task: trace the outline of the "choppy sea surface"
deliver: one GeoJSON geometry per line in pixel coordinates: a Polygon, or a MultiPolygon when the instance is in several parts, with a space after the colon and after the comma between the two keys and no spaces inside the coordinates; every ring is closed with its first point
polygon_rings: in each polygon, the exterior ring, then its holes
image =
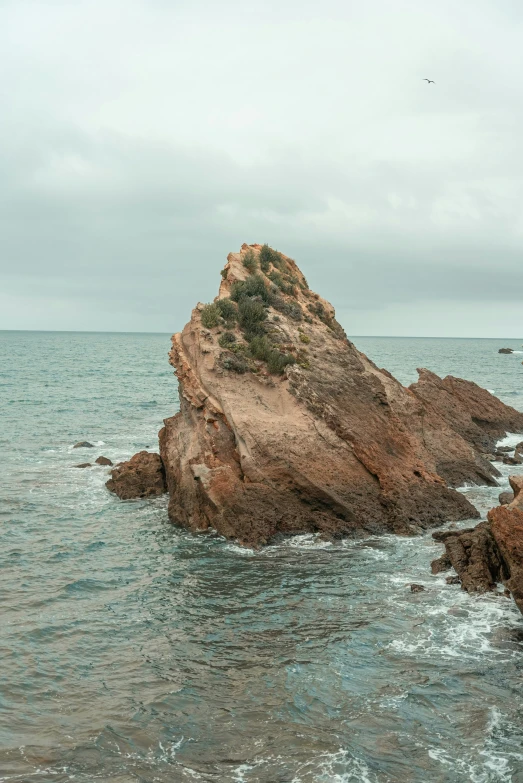
{"type": "MultiPolygon", "coordinates": [[[[472,597],[430,573],[429,563],[442,549],[430,538],[373,538],[330,545],[305,535],[254,553],[211,535],[193,536],[168,524],[165,500],[121,502],[106,491],[107,467],[74,468],[103,454],[116,462],[143,448],[155,449],[162,419],[177,411],[177,385],[167,362],[168,335],[0,332],[0,435],[1,457],[0,516],[0,781],[64,781],[269,783],[496,782],[523,781],[523,618],[509,599],[493,595],[472,597]],[[81,439],[94,443],[95,449],[72,449],[81,439]],[[412,581],[425,585],[425,592],[410,593],[412,581]]],[[[357,346],[406,384],[416,379],[416,366],[477,381],[517,408],[523,409],[523,341],[377,338],[353,338],[357,346]],[[498,355],[502,346],[516,347],[520,354],[498,355]]],[[[464,489],[483,512],[496,503],[497,493],[506,486],[509,469],[504,467],[500,487],[464,489]]]]}

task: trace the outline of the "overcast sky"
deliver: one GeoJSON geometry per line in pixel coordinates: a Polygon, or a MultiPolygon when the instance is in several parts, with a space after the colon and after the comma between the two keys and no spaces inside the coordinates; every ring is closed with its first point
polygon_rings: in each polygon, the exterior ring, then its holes
{"type": "Polygon", "coordinates": [[[295,258],[314,289],[332,302],[349,335],[407,335],[523,337],[523,46],[523,3],[519,0],[393,0],[0,0],[0,329],[173,331],[184,325],[195,303],[215,297],[225,256],[244,242],[266,242],[295,258]]]}

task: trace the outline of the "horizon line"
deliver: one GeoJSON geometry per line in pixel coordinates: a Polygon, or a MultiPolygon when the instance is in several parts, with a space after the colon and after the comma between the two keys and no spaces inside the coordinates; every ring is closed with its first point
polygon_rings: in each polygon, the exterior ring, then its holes
{"type": "MultiPolygon", "coordinates": [[[[171,335],[176,332],[162,331],[143,331],[105,330],[78,330],[58,329],[54,330],[48,329],[0,329],[0,333],[32,333],[55,334],[130,334],[143,335],[147,334],[154,335],[171,335]]],[[[388,339],[439,339],[488,340],[523,340],[523,337],[494,337],[474,336],[476,337],[455,335],[451,336],[431,335],[394,335],[348,334],[349,339],[367,338],[388,339]]]]}

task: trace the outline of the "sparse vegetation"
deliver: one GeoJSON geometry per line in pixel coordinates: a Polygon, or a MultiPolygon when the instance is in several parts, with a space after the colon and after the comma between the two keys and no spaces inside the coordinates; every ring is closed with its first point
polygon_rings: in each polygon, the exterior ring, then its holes
{"type": "Polygon", "coordinates": [[[295,364],[295,358],[290,354],[286,354],[277,350],[273,350],[270,355],[267,361],[267,368],[271,374],[282,374],[287,366],[290,365],[295,364]]]}
{"type": "Polygon", "coordinates": [[[263,272],[268,273],[271,264],[280,270],[284,264],[284,260],[282,256],[279,252],[274,250],[266,244],[264,244],[261,249],[259,254],[260,266],[263,272]]]}
{"type": "Polygon", "coordinates": [[[264,277],[258,274],[252,274],[244,281],[237,281],[232,285],[231,292],[231,299],[239,303],[242,298],[259,296],[266,304],[270,304],[273,297],[265,281],[264,277]]]}
{"type": "Polygon", "coordinates": [[[231,332],[228,331],[219,336],[218,342],[221,347],[225,348],[229,348],[232,344],[236,343],[236,336],[231,332]]]}
{"type": "Polygon", "coordinates": [[[276,271],[273,271],[268,274],[269,279],[284,293],[292,296],[296,296],[296,290],[291,277],[276,271]]]}
{"type": "Polygon", "coordinates": [[[226,322],[228,326],[232,326],[238,318],[238,310],[236,305],[230,298],[226,297],[227,298],[218,299],[215,304],[218,309],[221,316],[226,322]]]}
{"type": "Polygon", "coordinates": [[[258,266],[255,254],[252,250],[248,250],[246,254],[242,257],[242,261],[243,265],[251,274],[255,272],[258,266]]]}
{"type": "Polygon", "coordinates": [[[225,268],[223,269],[222,269],[220,273],[223,279],[227,279],[228,274],[228,270],[225,268]]]}
{"type": "Polygon", "coordinates": [[[238,307],[240,328],[244,331],[248,340],[255,336],[263,333],[263,322],[267,317],[267,313],[263,303],[251,298],[245,297],[240,300],[238,307]]]}
{"type": "Polygon", "coordinates": [[[287,301],[281,297],[275,297],[271,305],[280,312],[296,321],[302,321],[302,311],[300,305],[297,303],[287,301]]]}
{"type": "Polygon", "coordinates": [[[248,362],[244,356],[242,355],[227,352],[223,352],[220,354],[219,361],[220,365],[225,369],[231,371],[241,374],[248,372],[250,368],[248,362]]]}
{"type": "Polygon", "coordinates": [[[300,333],[299,338],[301,342],[305,344],[309,344],[310,342],[310,337],[307,335],[303,333],[300,333]]]}
{"type": "Polygon", "coordinates": [[[204,306],[201,312],[201,318],[202,324],[206,329],[211,329],[219,325],[220,317],[220,311],[215,303],[211,303],[204,306]]]}

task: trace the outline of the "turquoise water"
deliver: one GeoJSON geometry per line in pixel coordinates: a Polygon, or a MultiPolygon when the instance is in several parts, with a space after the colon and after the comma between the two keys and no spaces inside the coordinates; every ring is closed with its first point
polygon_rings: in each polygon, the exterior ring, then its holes
{"type": "MultiPolygon", "coordinates": [[[[0,395],[2,474],[0,493],[1,706],[0,717],[0,781],[118,781],[206,781],[280,783],[455,781],[523,781],[523,718],[520,695],[523,660],[523,619],[509,600],[494,596],[470,597],[429,572],[429,562],[442,551],[429,536],[413,539],[387,537],[330,545],[305,535],[255,554],[211,535],[193,536],[168,524],[165,499],[122,502],[105,491],[106,468],[77,469],[73,466],[103,454],[116,461],[144,448],[154,449],[161,420],[177,410],[177,386],[167,361],[168,335],[0,332],[0,395]],[[71,449],[81,439],[97,445],[91,450],[71,449]],[[424,593],[411,594],[410,582],[425,584],[424,593]]],[[[499,355],[496,350],[506,344],[523,351],[519,341],[354,338],[359,348],[406,383],[415,380],[417,365],[479,381],[515,407],[523,409],[522,354],[499,355]]],[[[483,511],[494,504],[499,489],[465,489],[483,511]]]]}

